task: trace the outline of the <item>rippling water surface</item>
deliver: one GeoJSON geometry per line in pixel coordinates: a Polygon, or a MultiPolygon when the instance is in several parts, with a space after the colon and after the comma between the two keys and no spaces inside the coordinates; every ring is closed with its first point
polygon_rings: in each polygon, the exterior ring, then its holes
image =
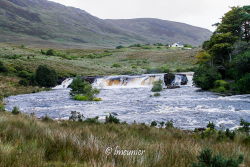
{"type": "Polygon", "coordinates": [[[71,111],[79,111],[86,117],[93,117],[98,116],[102,119],[110,113],[116,113],[118,118],[129,123],[135,122],[142,122],[149,123],[154,120],[159,121],[164,121],[173,120],[176,127],[187,129],[192,129],[206,126],[209,121],[213,121],[218,127],[233,128],[238,126],[241,118],[250,121],[250,95],[245,95],[222,97],[209,92],[203,92],[199,91],[189,83],[188,86],[183,86],[178,89],[166,89],[162,91],[160,97],[150,97],[153,93],[150,91],[151,87],[125,88],[127,87],[119,88],[120,87],[102,89],[98,97],[100,97],[104,100],[100,102],[82,102],[71,100],[69,94],[70,89],[61,89],[44,92],[7,97],[6,102],[6,109],[10,111],[14,106],[18,106],[22,112],[31,113],[35,113],[36,117],[41,117],[47,115],[52,118],[57,119],[68,119],[71,111]]]}

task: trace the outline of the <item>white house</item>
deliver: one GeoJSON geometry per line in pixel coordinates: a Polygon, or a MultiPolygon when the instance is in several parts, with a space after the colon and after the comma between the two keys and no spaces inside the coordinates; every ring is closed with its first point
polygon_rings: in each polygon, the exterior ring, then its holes
{"type": "Polygon", "coordinates": [[[175,47],[182,48],[185,46],[182,44],[177,42],[177,43],[172,44],[171,47],[175,47]]]}

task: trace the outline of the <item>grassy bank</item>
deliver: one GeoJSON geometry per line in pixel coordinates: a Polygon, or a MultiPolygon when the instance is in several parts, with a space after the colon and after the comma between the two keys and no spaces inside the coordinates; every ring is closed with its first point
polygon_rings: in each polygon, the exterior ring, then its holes
{"type": "Polygon", "coordinates": [[[0,44],[0,60],[8,66],[11,72],[17,68],[33,72],[40,65],[47,65],[53,68],[58,72],[60,76],[81,75],[103,75],[126,74],[139,74],[147,72],[147,69],[165,67],[172,71],[189,69],[194,67],[195,60],[194,57],[199,49],[186,50],[178,49],[170,49],[164,46],[159,47],[155,46],[139,47],[130,47],[118,49],[54,49],[49,56],[45,54],[50,48],[32,48],[21,45],[17,46],[4,44],[0,44]]]}
{"type": "Polygon", "coordinates": [[[0,132],[1,136],[0,149],[0,166],[38,166],[129,166],[157,166],[182,167],[191,166],[193,162],[196,162],[200,151],[205,148],[211,148],[215,154],[218,153],[226,157],[235,157],[242,154],[244,155],[244,166],[250,166],[250,143],[244,142],[246,134],[237,134],[234,140],[225,139],[219,140],[215,135],[210,137],[202,138],[200,134],[191,132],[174,129],[157,128],[134,124],[133,125],[121,124],[91,124],[80,122],[65,121],[61,122],[47,120],[47,121],[38,120],[31,116],[23,115],[13,115],[9,113],[0,112],[0,132]],[[137,150],[146,150],[142,156],[134,156],[106,155],[105,152],[108,147],[116,148],[118,145],[120,149],[137,150]]]}

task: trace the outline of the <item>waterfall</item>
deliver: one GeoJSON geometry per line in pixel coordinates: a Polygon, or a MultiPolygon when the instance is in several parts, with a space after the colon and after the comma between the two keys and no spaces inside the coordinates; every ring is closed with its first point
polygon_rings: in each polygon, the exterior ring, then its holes
{"type": "Polygon", "coordinates": [[[65,89],[69,87],[69,86],[73,81],[73,79],[72,78],[68,78],[66,79],[59,85],[53,88],[54,89],[65,89]]]}
{"type": "Polygon", "coordinates": [[[175,75],[175,79],[172,81],[171,85],[174,86],[181,86],[182,78],[182,76],[180,75],[175,75]]]}
{"type": "Polygon", "coordinates": [[[152,86],[155,81],[164,80],[164,74],[143,74],[145,75],[131,76],[127,75],[115,76],[109,76],[101,78],[97,78],[93,84],[94,87],[101,88],[133,88],[144,87],[148,87],[152,86]]]}

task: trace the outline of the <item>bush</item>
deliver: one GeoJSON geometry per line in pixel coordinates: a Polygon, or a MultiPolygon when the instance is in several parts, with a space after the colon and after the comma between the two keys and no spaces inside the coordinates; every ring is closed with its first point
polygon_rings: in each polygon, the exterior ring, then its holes
{"type": "Polygon", "coordinates": [[[196,86],[197,86],[204,90],[208,90],[213,88],[214,87],[214,83],[216,80],[220,80],[221,79],[221,75],[218,73],[216,69],[210,67],[204,66],[200,66],[195,72],[193,79],[194,82],[196,86]]]}
{"type": "Polygon", "coordinates": [[[42,121],[46,122],[50,122],[54,120],[51,118],[46,114],[43,118],[42,116],[42,121]]]}
{"type": "Polygon", "coordinates": [[[157,126],[157,122],[156,121],[152,121],[150,125],[152,127],[156,127],[157,126]]]}
{"type": "Polygon", "coordinates": [[[114,116],[110,114],[108,115],[110,116],[106,116],[105,121],[105,123],[110,123],[119,124],[120,122],[120,120],[114,116]]]}
{"type": "Polygon", "coordinates": [[[160,67],[160,72],[163,73],[169,73],[170,71],[169,67],[166,65],[164,65],[160,67]]]}
{"type": "Polygon", "coordinates": [[[121,45],[120,45],[115,48],[117,49],[121,49],[125,47],[121,45]]]}
{"type": "Polygon", "coordinates": [[[91,101],[91,99],[89,97],[78,94],[74,96],[73,99],[79,101],[91,101]]]}
{"type": "Polygon", "coordinates": [[[161,96],[161,94],[159,93],[154,93],[154,96],[157,97],[161,96]]]}
{"type": "Polygon", "coordinates": [[[209,129],[213,130],[215,129],[215,124],[213,122],[209,122],[207,126],[207,128],[211,128],[209,129]]]}
{"type": "Polygon", "coordinates": [[[100,124],[99,120],[98,122],[99,117],[97,116],[98,117],[91,118],[87,118],[84,122],[84,123],[93,124],[100,124]]]}
{"type": "Polygon", "coordinates": [[[223,80],[216,80],[214,84],[214,88],[211,90],[215,92],[222,93],[227,92],[230,88],[229,83],[223,80]]]}
{"type": "Polygon", "coordinates": [[[50,50],[47,50],[46,55],[55,56],[56,56],[56,52],[52,49],[48,49],[50,50]]]}
{"type": "Polygon", "coordinates": [[[241,127],[237,130],[248,133],[250,132],[250,122],[244,121],[246,120],[241,119],[240,124],[241,127]]]}
{"type": "Polygon", "coordinates": [[[28,81],[24,79],[23,79],[19,81],[19,85],[26,86],[30,85],[29,84],[29,81],[28,81]]]}
{"type": "Polygon", "coordinates": [[[112,67],[117,68],[121,67],[121,65],[120,64],[116,64],[116,63],[112,65],[112,67]]]}
{"type": "Polygon", "coordinates": [[[153,84],[153,86],[151,90],[153,92],[159,92],[163,90],[162,86],[162,82],[160,79],[159,81],[155,81],[153,84]]]}
{"type": "Polygon", "coordinates": [[[100,99],[95,98],[95,95],[99,93],[99,90],[91,87],[93,86],[89,83],[85,81],[83,81],[80,77],[76,77],[78,78],[75,78],[70,86],[71,90],[70,95],[74,98],[72,99],[83,101],[99,101],[100,99]]]}
{"type": "Polygon", "coordinates": [[[12,111],[12,114],[16,115],[20,114],[20,112],[19,108],[15,106],[12,111]]]}
{"type": "Polygon", "coordinates": [[[8,70],[6,66],[0,61],[0,72],[4,72],[2,73],[8,72],[8,70]]]}
{"type": "Polygon", "coordinates": [[[225,135],[227,135],[225,136],[232,140],[234,140],[236,133],[233,131],[228,130],[230,129],[226,129],[225,135]]]}
{"type": "Polygon", "coordinates": [[[250,73],[248,73],[244,75],[240,80],[236,81],[236,89],[241,93],[247,94],[250,93],[250,73]]]}
{"type": "Polygon", "coordinates": [[[174,128],[173,120],[169,120],[171,121],[167,121],[165,125],[166,127],[165,126],[166,129],[173,128],[174,128]]]}
{"type": "MultiPolygon", "coordinates": [[[[5,111],[5,109],[4,105],[0,102],[0,112],[5,111]]],[[[0,98],[0,100],[1,100],[1,99],[0,98]]]]}
{"type": "Polygon", "coordinates": [[[193,164],[192,166],[195,167],[238,167],[243,161],[243,156],[241,155],[237,158],[236,159],[230,158],[226,158],[219,154],[214,156],[213,155],[212,151],[210,149],[206,149],[202,151],[198,157],[198,162],[193,164]]]}
{"type": "Polygon", "coordinates": [[[58,76],[54,69],[49,68],[45,65],[40,65],[37,69],[35,75],[35,80],[39,86],[48,87],[52,87],[57,85],[58,77],[58,76]]]}

